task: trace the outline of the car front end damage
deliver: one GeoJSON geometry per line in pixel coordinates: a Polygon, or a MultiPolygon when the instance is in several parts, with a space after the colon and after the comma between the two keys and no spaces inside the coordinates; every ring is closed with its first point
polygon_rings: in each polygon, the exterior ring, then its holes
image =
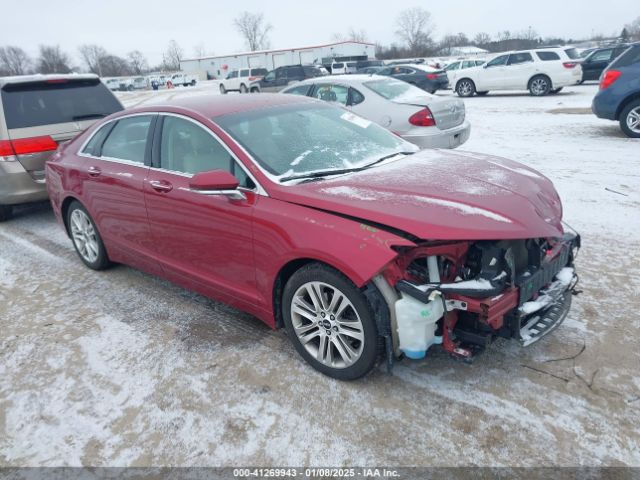
{"type": "Polygon", "coordinates": [[[568,314],[578,278],[573,265],[580,246],[580,235],[566,232],[562,237],[496,241],[425,242],[413,247],[397,247],[398,255],[372,282],[380,292],[389,306],[389,337],[387,343],[388,362],[390,368],[395,357],[423,358],[431,345],[440,343],[445,351],[457,357],[469,359],[481,351],[496,337],[516,339],[524,346],[530,345],[557,328],[568,314]]]}

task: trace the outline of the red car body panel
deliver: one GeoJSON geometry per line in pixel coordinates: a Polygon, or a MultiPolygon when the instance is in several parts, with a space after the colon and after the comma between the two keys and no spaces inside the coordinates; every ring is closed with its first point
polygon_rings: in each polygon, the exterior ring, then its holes
{"type": "Polygon", "coordinates": [[[259,182],[269,196],[247,192],[247,200],[234,200],[224,196],[208,196],[189,191],[189,178],[149,167],[132,166],[77,155],[80,148],[102,121],[60,149],[47,165],[47,183],[54,212],[63,225],[63,206],[74,198],[82,203],[95,221],[111,259],[169,279],[185,287],[248,312],[275,328],[274,293],[279,273],[291,262],[312,259],[331,265],[362,287],[399,255],[393,247],[412,247],[419,240],[466,240],[554,237],[562,235],[560,202],[549,179],[517,163],[490,157],[444,152],[422,152],[364,171],[323,181],[287,186],[272,182],[235,142],[213,122],[218,115],[274,105],[311,102],[303,97],[261,94],[248,96],[196,97],[180,100],[180,105],[146,107],[115,114],[105,120],[142,112],[167,112],[188,116],[215,132],[259,182]],[[149,186],[151,180],[169,183],[172,189],[162,193],[149,186]],[[98,179],[90,173],[91,166],[101,171],[98,179]]]}

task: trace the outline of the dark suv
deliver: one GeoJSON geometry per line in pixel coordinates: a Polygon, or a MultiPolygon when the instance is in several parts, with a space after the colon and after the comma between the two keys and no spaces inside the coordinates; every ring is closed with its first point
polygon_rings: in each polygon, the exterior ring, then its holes
{"type": "Polygon", "coordinates": [[[598,80],[600,76],[610,63],[630,46],[626,44],[620,44],[597,49],[593,51],[581,62],[582,70],[582,82],[590,80],[598,80]]]}
{"type": "Polygon", "coordinates": [[[600,84],[600,90],[593,100],[592,110],[597,117],[606,119],[619,121],[621,128],[626,135],[633,138],[640,138],[640,43],[636,43],[616,59],[603,74],[600,84]]]}
{"type": "Polygon", "coordinates": [[[322,67],[314,65],[292,65],[288,66],[281,66],[267,73],[261,80],[254,82],[249,86],[252,93],[261,92],[278,92],[286,87],[291,83],[321,76],[328,75],[328,72],[322,67]]]}
{"type": "Polygon", "coordinates": [[[45,163],[61,143],[68,141],[101,118],[124,108],[110,90],[94,75],[71,75],[32,75],[9,77],[0,77],[0,221],[10,218],[13,205],[47,199],[44,171],[45,163]]]}

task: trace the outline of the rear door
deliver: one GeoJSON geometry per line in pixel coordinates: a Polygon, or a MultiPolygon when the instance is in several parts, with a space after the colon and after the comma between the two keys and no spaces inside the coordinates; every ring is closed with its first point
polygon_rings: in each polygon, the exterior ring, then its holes
{"type": "Polygon", "coordinates": [[[44,165],[59,143],[68,141],[87,128],[97,120],[112,113],[123,110],[122,106],[112,93],[97,77],[93,79],[60,79],[10,84],[5,84],[0,92],[7,133],[10,140],[30,147],[21,149],[24,153],[17,155],[17,159],[36,181],[44,181],[44,165]]]}
{"type": "Polygon", "coordinates": [[[602,72],[608,65],[611,62],[614,50],[613,48],[609,48],[600,50],[593,53],[582,63],[583,75],[583,80],[598,80],[602,72]]]}
{"type": "Polygon", "coordinates": [[[144,183],[148,173],[151,156],[151,140],[157,115],[153,114],[134,114],[108,123],[97,131],[79,153],[78,181],[82,184],[82,201],[89,210],[106,244],[117,249],[119,258],[126,257],[126,262],[135,267],[157,274],[161,271],[157,263],[153,260],[154,254],[153,243],[150,237],[144,195],[144,183]]]}

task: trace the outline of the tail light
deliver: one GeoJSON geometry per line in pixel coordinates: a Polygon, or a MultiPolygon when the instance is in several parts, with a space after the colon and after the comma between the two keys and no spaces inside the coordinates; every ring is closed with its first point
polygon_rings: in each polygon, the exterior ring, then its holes
{"type": "Polygon", "coordinates": [[[247,79],[250,81],[254,81],[259,79],[260,77],[255,76],[251,76],[247,79]]]}
{"type": "Polygon", "coordinates": [[[576,67],[578,64],[578,62],[563,62],[563,66],[568,69],[572,69],[576,67]]]}
{"type": "Polygon", "coordinates": [[[604,73],[601,79],[599,89],[603,90],[609,87],[621,76],[621,72],[618,70],[609,70],[604,73]]]}
{"type": "Polygon", "coordinates": [[[13,157],[16,155],[21,155],[38,153],[57,150],[58,144],[49,136],[38,136],[40,137],[35,137],[12,140],[8,140],[0,141],[0,159],[6,161],[14,160],[6,157],[13,157]]]}
{"type": "Polygon", "coordinates": [[[426,127],[431,126],[435,126],[436,124],[435,120],[432,113],[428,107],[425,108],[417,112],[410,117],[409,118],[409,123],[416,126],[422,126],[426,127]]]}
{"type": "Polygon", "coordinates": [[[426,75],[426,78],[430,80],[433,80],[437,79],[438,75],[435,73],[430,73],[426,75]]]}

